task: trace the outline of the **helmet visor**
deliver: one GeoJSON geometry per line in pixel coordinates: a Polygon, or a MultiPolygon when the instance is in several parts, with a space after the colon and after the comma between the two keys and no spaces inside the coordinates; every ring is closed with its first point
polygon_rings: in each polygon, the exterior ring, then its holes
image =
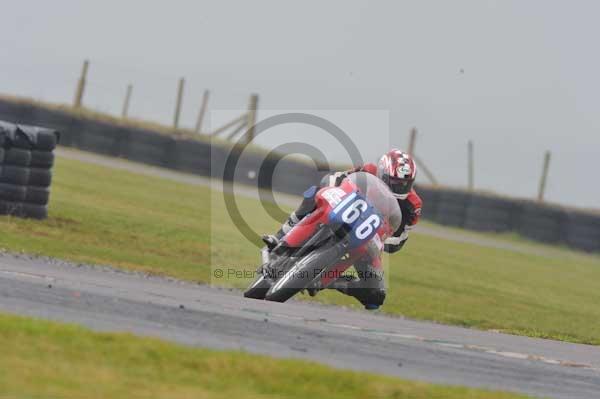
{"type": "Polygon", "coordinates": [[[384,176],[384,181],[390,188],[393,193],[397,195],[407,195],[412,189],[413,183],[414,181],[409,179],[405,179],[387,176],[384,176]]]}

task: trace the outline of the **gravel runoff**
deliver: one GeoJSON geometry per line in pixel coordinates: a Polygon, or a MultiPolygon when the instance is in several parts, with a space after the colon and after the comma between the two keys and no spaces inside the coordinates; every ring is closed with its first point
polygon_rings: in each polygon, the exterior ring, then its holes
{"type": "Polygon", "coordinates": [[[597,397],[600,390],[600,347],[575,344],[466,329],[299,301],[282,304],[245,299],[238,290],[223,289],[139,273],[118,270],[110,267],[70,263],[50,258],[0,252],[0,311],[83,325],[98,331],[125,331],[147,336],[158,337],[187,345],[224,349],[236,349],[278,357],[308,359],[341,368],[372,372],[437,383],[462,385],[520,392],[543,397],[576,399],[597,397]]]}

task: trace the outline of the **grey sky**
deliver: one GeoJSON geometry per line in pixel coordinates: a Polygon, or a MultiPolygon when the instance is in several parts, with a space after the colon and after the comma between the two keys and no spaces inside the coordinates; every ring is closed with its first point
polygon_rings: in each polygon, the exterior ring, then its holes
{"type": "MultiPolygon", "coordinates": [[[[212,110],[244,108],[250,91],[259,92],[264,110],[389,110],[390,137],[386,123],[374,122],[372,130],[362,131],[369,119],[348,130],[369,159],[384,151],[388,141],[404,147],[411,125],[420,129],[417,151],[444,184],[461,185],[466,183],[466,140],[475,140],[477,187],[524,197],[535,196],[544,149],[554,151],[547,197],[550,201],[600,208],[600,189],[597,182],[600,117],[598,110],[600,56],[598,50],[600,3],[593,1],[305,1],[299,2],[269,1],[210,2],[190,1],[0,1],[4,16],[0,29],[0,92],[69,103],[83,57],[92,60],[86,104],[118,114],[127,82],[135,85],[131,114],[169,123],[177,78],[184,75],[188,81],[183,123],[193,125],[203,88],[212,89],[212,110]]],[[[339,161],[343,159],[341,150],[331,152],[339,161]]],[[[298,130],[290,129],[288,137],[300,135],[298,130]]],[[[382,112],[364,112],[364,119],[382,112]]]]}

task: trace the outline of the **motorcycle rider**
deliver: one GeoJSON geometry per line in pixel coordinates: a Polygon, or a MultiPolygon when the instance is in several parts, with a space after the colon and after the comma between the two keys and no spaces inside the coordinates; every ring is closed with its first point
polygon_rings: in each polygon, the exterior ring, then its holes
{"type": "MultiPolygon", "coordinates": [[[[348,175],[360,171],[370,173],[381,179],[390,189],[397,200],[402,213],[402,223],[393,236],[386,239],[384,243],[384,251],[388,253],[395,253],[403,247],[408,239],[408,232],[417,224],[421,214],[422,201],[412,186],[416,176],[416,165],[412,156],[407,153],[397,149],[392,149],[382,156],[377,165],[369,163],[347,171],[333,173],[324,177],[321,183],[321,187],[332,186],[339,186],[348,175]]],[[[361,259],[353,264],[359,277],[351,278],[340,278],[336,280],[327,287],[354,297],[358,300],[368,309],[376,309],[383,304],[386,293],[381,260],[379,256],[361,259]]],[[[275,247],[283,236],[287,233],[308,214],[315,209],[315,196],[317,191],[317,187],[312,187],[304,193],[304,199],[297,210],[293,212],[275,235],[266,235],[262,237],[269,250],[275,247]]],[[[319,288],[308,290],[310,295],[315,295],[319,288]]]]}

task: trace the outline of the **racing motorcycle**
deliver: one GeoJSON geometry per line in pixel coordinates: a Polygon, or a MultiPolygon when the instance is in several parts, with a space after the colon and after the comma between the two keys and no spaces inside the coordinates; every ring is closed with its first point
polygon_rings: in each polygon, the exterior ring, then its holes
{"type": "Polygon", "coordinates": [[[401,226],[402,214],[396,200],[388,186],[375,176],[365,172],[357,172],[348,175],[338,187],[322,187],[315,195],[316,209],[305,217],[289,231],[271,251],[263,248],[263,263],[257,272],[258,276],[245,292],[244,297],[280,302],[284,302],[299,292],[305,290],[312,294],[326,287],[338,278],[358,260],[366,256],[378,257],[383,249],[383,242],[401,226]]]}

